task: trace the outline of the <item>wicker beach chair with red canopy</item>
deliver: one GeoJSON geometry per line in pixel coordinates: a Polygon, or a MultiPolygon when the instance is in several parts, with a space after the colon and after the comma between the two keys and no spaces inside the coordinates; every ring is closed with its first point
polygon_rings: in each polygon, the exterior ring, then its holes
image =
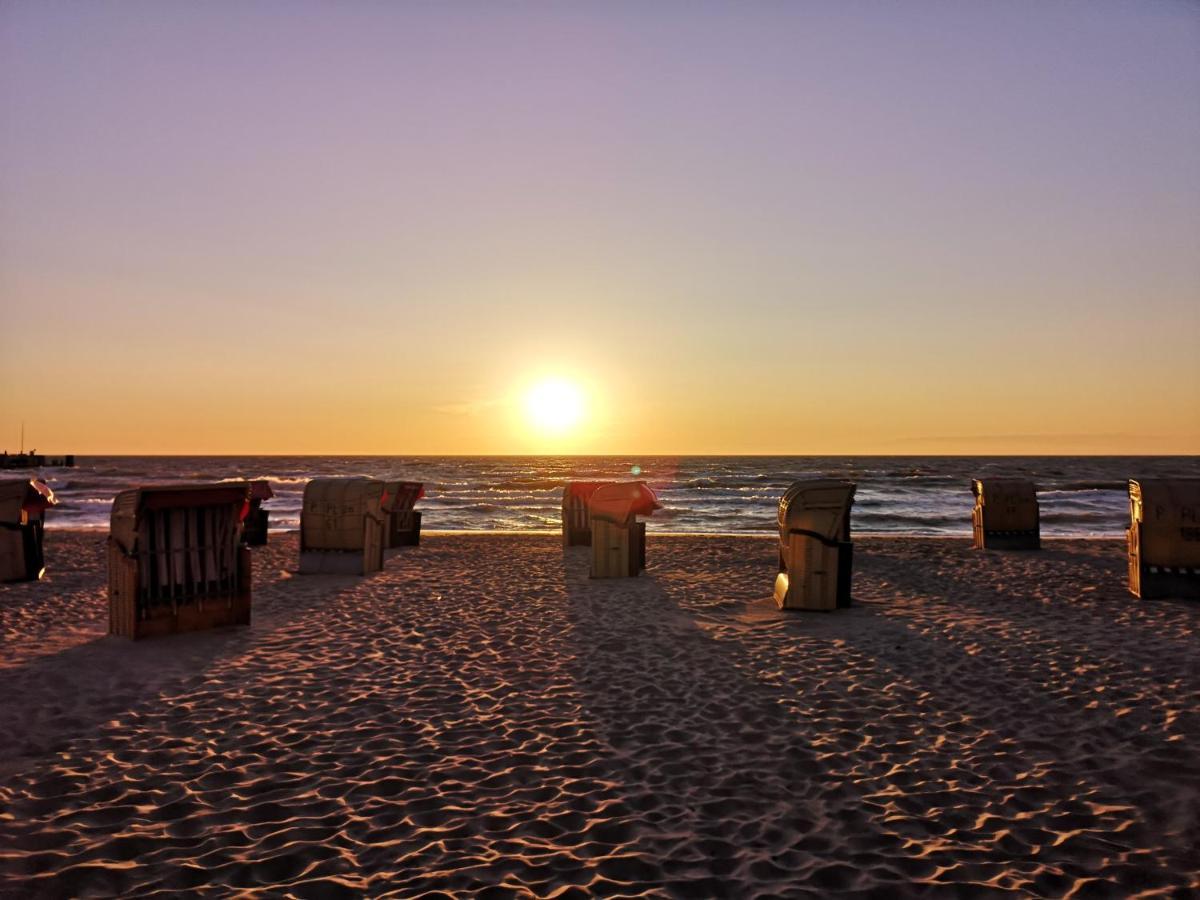
{"type": "Polygon", "coordinates": [[[142,487],[121,492],[114,499],[108,545],[110,633],[135,639],[164,634],[251,623],[251,551],[240,543],[244,518],[249,513],[251,488],[248,482],[142,487]]]}
{"type": "Polygon", "coordinates": [[[601,481],[571,481],[564,486],[562,505],[562,523],[563,543],[565,547],[578,546],[590,546],[592,542],[591,521],[588,506],[588,502],[596,490],[603,485],[613,483],[601,481]]]}
{"type": "Polygon", "coordinates": [[[646,523],[638,521],[637,516],[648,516],[661,507],[655,494],[644,482],[614,482],[601,485],[592,494],[588,503],[592,536],[591,577],[597,578],[637,576],[646,563],[645,536],[646,523]]]}
{"type": "Polygon", "coordinates": [[[262,508],[263,501],[274,497],[274,492],[268,480],[255,480],[250,483],[250,508],[243,526],[242,542],[249,546],[262,546],[268,543],[269,511],[262,508]]]}
{"type": "Polygon", "coordinates": [[[41,480],[23,478],[0,480],[0,582],[30,581],[40,579],[45,572],[44,551],[44,517],[46,509],[58,502],[50,488],[41,480]]]}
{"type": "Polygon", "coordinates": [[[423,483],[407,481],[388,481],[386,485],[386,492],[383,505],[388,518],[386,533],[386,547],[391,548],[419,545],[422,516],[420,511],[414,509],[415,503],[425,496],[423,483]]]}

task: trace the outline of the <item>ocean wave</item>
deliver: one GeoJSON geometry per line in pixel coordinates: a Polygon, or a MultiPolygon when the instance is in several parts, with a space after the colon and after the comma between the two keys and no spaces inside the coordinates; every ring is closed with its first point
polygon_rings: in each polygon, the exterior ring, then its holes
{"type": "Polygon", "coordinates": [[[1128,480],[1120,481],[1086,482],[1071,482],[1044,487],[1039,486],[1038,492],[1039,496],[1056,494],[1061,493],[1108,492],[1120,492],[1124,493],[1128,491],[1128,480]]]}
{"type": "Polygon", "coordinates": [[[485,486],[487,491],[509,491],[513,492],[526,491],[561,491],[565,486],[567,480],[557,479],[543,479],[545,480],[513,481],[503,481],[497,484],[485,486]]]}
{"type": "Polygon", "coordinates": [[[970,528],[970,479],[991,473],[1021,475],[1040,485],[1044,531],[1057,535],[1121,534],[1128,514],[1125,494],[1129,472],[1159,477],[1200,476],[1197,457],[1113,458],[1053,458],[645,457],[531,458],[397,457],[79,458],[79,468],[45,472],[64,503],[48,513],[47,526],[107,525],[107,507],[117,491],[142,484],[265,478],[275,487],[276,497],[266,503],[275,528],[294,528],[298,522],[303,485],[312,477],[359,475],[422,481],[428,493],[420,506],[427,529],[557,527],[561,489],[566,480],[629,479],[631,465],[640,464],[666,507],[647,522],[651,530],[706,532],[765,532],[774,528],[778,499],[794,480],[812,477],[848,478],[859,485],[851,522],[855,533],[962,534],[970,528]]]}

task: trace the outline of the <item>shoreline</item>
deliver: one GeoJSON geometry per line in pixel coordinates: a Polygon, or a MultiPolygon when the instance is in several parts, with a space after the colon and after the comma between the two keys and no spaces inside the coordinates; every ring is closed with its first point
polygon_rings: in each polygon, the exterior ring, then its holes
{"type": "MultiPolygon", "coordinates": [[[[493,535],[506,537],[523,536],[538,537],[561,536],[560,529],[444,529],[422,528],[422,537],[483,536],[493,535]]],[[[647,534],[654,537],[675,538],[777,540],[779,535],[774,531],[716,532],[661,531],[648,529],[647,534]]],[[[907,540],[958,541],[972,541],[972,535],[969,530],[962,534],[938,534],[934,535],[911,532],[854,532],[851,537],[854,542],[899,539],[907,540]]],[[[1085,535],[1042,535],[1041,542],[1080,541],[1108,541],[1125,543],[1125,535],[1085,535]]],[[[57,535],[82,534],[86,535],[107,534],[110,526],[47,526],[46,534],[57,535]]],[[[298,528],[273,529],[268,532],[273,537],[286,537],[300,534],[298,528]]]]}

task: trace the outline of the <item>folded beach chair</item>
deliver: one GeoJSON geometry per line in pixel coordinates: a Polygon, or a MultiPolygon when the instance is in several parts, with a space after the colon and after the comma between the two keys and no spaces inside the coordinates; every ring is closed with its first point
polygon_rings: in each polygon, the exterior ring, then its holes
{"type": "Polygon", "coordinates": [[[779,541],[779,572],[775,580],[774,597],[780,609],[820,610],[825,611],[851,606],[852,544],[850,540],[850,516],[856,485],[850,482],[820,479],[800,481],[793,484],[781,498],[778,511],[779,541]]]}
{"type": "Polygon", "coordinates": [[[250,508],[243,526],[242,542],[249,546],[262,546],[267,544],[268,540],[269,511],[262,508],[262,502],[275,496],[268,480],[256,480],[251,482],[250,508]]]}
{"type": "Polygon", "coordinates": [[[249,549],[240,545],[243,521],[249,510],[251,487],[246,481],[211,484],[145,487],[119,492],[113,503],[108,549],[110,633],[135,639],[156,635],[232,625],[249,625],[251,616],[251,566],[249,549]]]}
{"type": "Polygon", "coordinates": [[[1129,481],[1131,525],[1127,531],[1129,576],[1129,589],[1134,596],[1145,599],[1165,597],[1200,598],[1200,478],[1140,479],[1129,481]]]}
{"type": "Polygon", "coordinates": [[[638,515],[648,516],[661,507],[654,492],[643,482],[613,482],[600,485],[591,495],[588,504],[591,527],[592,552],[590,573],[593,578],[637,576],[646,563],[645,524],[636,520],[638,515]]]}
{"type": "Polygon", "coordinates": [[[300,573],[329,573],[365,575],[382,569],[384,547],[388,523],[384,503],[387,487],[383,481],[365,478],[323,478],[310,480],[305,489],[301,516],[300,573]]]}
{"type": "Polygon", "coordinates": [[[989,478],[972,480],[972,491],[976,500],[972,515],[974,547],[978,549],[1001,550],[1040,550],[1040,531],[1039,508],[1035,485],[1031,481],[1013,478],[989,478]]]}
{"type": "Polygon", "coordinates": [[[388,519],[385,542],[387,548],[420,545],[421,513],[414,509],[415,503],[425,495],[422,483],[403,481],[391,481],[386,483],[384,506],[388,519]]]}
{"type": "Polygon", "coordinates": [[[45,570],[43,546],[45,509],[58,502],[50,488],[43,481],[22,478],[0,480],[0,582],[36,580],[41,578],[45,570]]]}
{"type": "Polygon", "coordinates": [[[565,547],[576,546],[590,546],[592,542],[591,522],[587,504],[596,490],[603,485],[613,482],[588,481],[569,481],[564,488],[562,504],[562,520],[563,542],[565,547]]]}

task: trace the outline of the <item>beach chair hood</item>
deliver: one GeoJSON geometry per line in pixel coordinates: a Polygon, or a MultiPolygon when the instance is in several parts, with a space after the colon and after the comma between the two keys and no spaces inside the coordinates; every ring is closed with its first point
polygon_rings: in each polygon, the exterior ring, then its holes
{"type": "Polygon", "coordinates": [[[271,499],[275,496],[269,481],[263,479],[250,482],[250,500],[261,501],[271,499]]]}
{"type": "Polygon", "coordinates": [[[598,488],[605,484],[612,483],[601,481],[572,481],[567,483],[564,490],[564,500],[571,498],[577,498],[587,503],[598,488]]]}
{"type": "Polygon", "coordinates": [[[390,481],[385,483],[386,487],[382,503],[384,510],[389,513],[406,512],[413,509],[416,502],[425,496],[423,483],[407,481],[390,481]]]}
{"type": "Polygon", "coordinates": [[[856,488],[854,483],[829,479],[814,479],[795,482],[781,498],[778,513],[778,520],[782,541],[791,532],[807,533],[826,543],[849,540],[849,515],[856,488]]]}
{"type": "Polygon", "coordinates": [[[120,492],[114,499],[110,523],[110,535],[126,554],[136,553],[142,517],[149,511],[168,509],[184,509],[198,507],[230,506],[236,510],[239,528],[249,509],[251,486],[246,482],[225,482],[214,484],[145,486],[120,492]]]}
{"type": "Polygon", "coordinates": [[[654,492],[643,482],[614,482],[601,485],[594,490],[588,503],[589,511],[592,518],[624,525],[637,515],[650,515],[661,506],[654,492]]]}

